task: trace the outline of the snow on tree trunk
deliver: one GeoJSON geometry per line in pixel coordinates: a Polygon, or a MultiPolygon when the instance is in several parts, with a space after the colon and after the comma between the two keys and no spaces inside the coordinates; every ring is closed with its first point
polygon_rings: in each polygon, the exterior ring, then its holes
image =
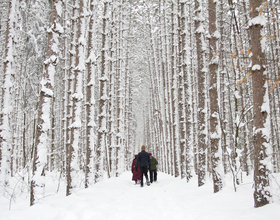
{"type": "Polygon", "coordinates": [[[62,0],[53,0],[51,3],[51,7],[52,9],[50,21],[50,26],[48,30],[48,44],[47,48],[46,59],[44,62],[44,69],[43,76],[41,82],[40,98],[39,102],[38,115],[37,127],[33,159],[33,169],[30,194],[30,205],[34,205],[42,195],[44,192],[44,180],[45,170],[47,163],[47,159],[49,144],[49,135],[51,127],[51,108],[53,99],[53,95],[54,77],[56,73],[56,66],[58,63],[59,41],[59,37],[63,30],[60,24],[60,19],[62,11],[62,0]]]}
{"type": "MultiPolygon", "coordinates": [[[[3,68],[4,78],[4,83],[2,89],[2,97],[3,95],[1,106],[0,142],[1,154],[0,180],[0,184],[4,186],[9,186],[9,179],[11,175],[11,167],[12,135],[12,124],[13,100],[14,84],[13,80],[15,76],[14,61],[14,41],[15,35],[14,24],[16,21],[17,0],[11,0],[9,3],[9,16],[8,20],[7,25],[5,48],[4,69],[3,68]]],[[[5,188],[3,193],[5,195],[5,188]]]]}
{"type": "Polygon", "coordinates": [[[201,0],[195,0],[195,9],[196,13],[195,22],[195,26],[196,30],[195,31],[197,52],[197,77],[198,85],[197,83],[198,91],[197,97],[198,101],[197,117],[198,129],[198,186],[204,185],[206,176],[206,151],[207,147],[206,144],[206,112],[207,114],[205,100],[206,95],[205,86],[206,85],[205,80],[204,59],[204,29],[203,24],[204,18],[202,10],[202,5],[201,0]]]}
{"type": "MultiPolygon", "coordinates": [[[[115,153],[116,133],[115,129],[116,119],[116,110],[115,112],[116,104],[116,98],[115,93],[116,86],[115,79],[116,57],[115,59],[116,54],[115,49],[115,22],[112,22],[109,35],[110,39],[109,50],[109,57],[111,57],[112,58],[108,61],[109,63],[109,86],[110,94],[109,92],[108,115],[109,115],[108,122],[108,150],[107,154],[108,158],[108,163],[107,168],[109,177],[110,176],[114,176],[115,174],[115,159],[114,155],[115,153]]],[[[115,17],[115,15],[114,11],[112,11],[110,20],[114,21],[115,17]]]]}
{"type": "Polygon", "coordinates": [[[115,130],[114,132],[115,125],[114,127],[115,119],[115,113],[114,109],[115,105],[115,100],[116,100],[114,95],[115,93],[115,69],[114,71],[115,65],[114,66],[115,61],[114,57],[115,53],[114,47],[115,27],[114,17],[115,15],[114,11],[113,9],[110,15],[111,24],[110,29],[108,34],[108,38],[110,43],[108,43],[108,54],[111,59],[109,59],[108,64],[108,74],[109,82],[108,89],[110,92],[108,95],[108,129],[106,153],[107,168],[107,172],[109,177],[113,176],[113,158],[114,152],[113,154],[114,149],[113,145],[115,144],[115,130]]]}
{"type": "Polygon", "coordinates": [[[68,6],[65,1],[63,4],[63,16],[62,14],[64,32],[62,36],[62,42],[61,40],[62,48],[62,59],[61,66],[63,70],[63,86],[62,90],[63,94],[62,103],[62,112],[61,133],[61,152],[63,152],[64,156],[62,160],[61,162],[60,160],[61,165],[61,169],[64,169],[65,163],[66,165],[66,177],[67,175],[67,156],[68,150],[67,152],[68,144],[68,129],[70,122],[70,117],[69,119],[70,112],[70,108],[69,104],[70,100],[70,80],[68,80],[69,74],[69,66],[68,68],[69,62],[69,55],[68,57],[69,49],[69,42],[70,42],[68,34],[70,27],[69,28],[70,25],[67,26],[68,21],[69,17],[68,6]]]}
{"type": "Polygon", "coordinates": [[[220,142],[220,135],[221,135],[219,123],[219,114],[218,93],[217,89],[218,85],[218,79],[217,81],[218,71],[218,59],[219,59],[217,47],[217,41],[219,37],[219,34],[216,27],[216,1],[209,0],[208,13],[209,11],[209,32],[210,36],[209,41],[209,45],[210,51],[209,56],[210,64],[209,62],[210,84],[209,92],[210,102],[210,148],[212,167],[212,174],[214,190],[214,193],[219,192],[222,188],[222,170],[223,172],[222,163],[222,152],[220,142]]]}
{"type": "Polygon", "coordinates": [[[122,171],[123,164],[124,142],[124,82],[125,84],[124,75],[125,70],[124,55],[124,41],[123,37],[124,33],[124,29],[123,18],[124,8],[123,4],[119,4],[117,10],[118,19],[117,22],[118,26],[116,50],[117,60],[116,77],[117,83],[116,81],[117,91],[117,124],[116,147],[116,177],[118,177],[122,171]]]}
{"type": "MultiPolygon", "coordinates": [[[[69,52],[67,51],[69,54],[69,68],[65,66],[67,77],[66,75],[67,80],[66,91],[66,115],[66,148],[66,179],[67,183],[66,188],[66,196],[70,195],[71,185],[71,170],[72,150],[70,144],[71,134],[71,130],[72,116],[71,112],[72,106],[73,82],[74,69],[75,65],[75,45],[76,44],[72,43],[70,45],[70,50],[69,52]]],[[[76,30],[77,23],[76,19],[73,19],[77,16],[74,7],[69,13],[69,17],[71,17],[71,24],[69,25],[72,30],[76,30]]],[[[76,32],[77,31],[71,31],[70,36],[70,42],[74,42],[75,42],[76,32]]],[[[66,16],[67,15],[67,11],[66,9],[66,16]]],[[[75,1],[72,3],[75,4],[75,1]]],[[[67,4],[65,7],[67,8],[67,4]]],[[[65,18],[66,20],[67,16],[65,18]]]]}
{"type": "Polygon", "coordinates": [[[176,38],[177,37],[176,32],[178,26],[177,23],[177,19],[176,15],[177,13],[176,8],[176,4],[172,2],[171,11],[171,29],[172,27],[171,40],[171,73],[171,106],[172,127],[173,133],[172,131],[173,137],[172,145],[173,151],[173,156],[172,160],[174,169],[174,174],[177,178],[180,174],[180,159],[179,154],[180,156],[179,141],[179,130],[178,125],[179,127],[178,110],[178,72],[177,74],[178,69],[177,68],[178,48],[177,46],[178,42],[176,38]]]}
{"type": "Polygon", "coordinates": [[[165,160],[166,166],[166,171],[169,175],[172,171],[171,170],[171,162],[170,164],[171,158],[171,133],[170,108],[169,102],[170,92],[169,74],[170,70],[170,61],[169,57],[170,51],[168,44],[168,40],[167,25],[167,18],[166,13],[167,15],[166,8],[166,2],[163,0],[162,5],[163,3],[162,9],[163,7],[163,19],[162,17],[163,23],[163,39],[163,61],[165,65],[165,66],[162,77],[163,78],[164,98],[165,113],[166,135],[166,162],[165,160]]]}
{"type": "Polygon", "coordinates": [[[100,85],[99,103],[98,120],[98,127],[97,144],[95,154],[95,180],[94,178],[95,183],[99,182],[103,176],[103,150],[105,149],[107,128],[107,104],[108,100],[107,89],[108,84],[107,69],[107,60],[106,56],[107,50],[107,18],[108,14],[109,1],[105,0],[104,3],[103,13],[102,34],[102,40],[101,63],[101,68],[100,70],[101,74],[99,79],[100,85]]]}
{"type": "Polygon", "coordinates": [[[264,30],[267,21],[262,11],[263,6],[262,4],[263,0],[250,0],[250,4],[251,8],[249,26],[251,38],[252,50],[250,55],[252,59],[252,73],[253,95],[254,106],[253,108],[254,116],[253,120],[254,126],[254,194],[254,207],[260,207],[269,203],[271,199],[269,175],[271,172],[271,165],[272,147],[270,143],[271,134],[270,129],[270,109],[268,95],[268,88],[266,76],[266,66],[264,50],[265,52],[265,38],[261,37],[265,35],[264,30]]]}
{"type": "Polygon", "coordinates": [[[87,76],[86,99],[86,162],[85,167],[86,165],[85,176],[85,189],[89,186],[93,177],[91,177],[92,173],[93,165],[93,160],[92,160],[94,148],[93,149],[95,136],[94,131],[95,124],[94,119],[94,109],[95,105],[94,92],[94,87],[95,83],[94,79],[96,75],[95,71],[96,59],[94,52],[95,47],[96,47],[94,38],[93,31],[95,27],[94,18],[95,20],[94,14],[96,9],[93,4],[93,0],[89,1],[90,15],[89,28],[88,39],[88,43],[87,66],[87,76]]]}
{"type": "Polygon", "coordinates": [[[184,83],[185,78],[184,77],[187,73],[186,74],[185,55],[185,36],[186,34],[184,29],[185,25],[185,20],[184,9],[185,5],[178,0],[177,4],[178,14],[178,27],[177,31],[178,39],[178,73],[179,71],[178,78],[178,119],[179,123],[178,125],[179,135],[180,157],[180,167],[181,173],[180,171],[181,178],[185,178],[186,176],[186,148],[187,150],[186,141],[186,118],[185,111],[186,113],[185,106],[185,81],[184,83]]]}
{"type": "Polygon", "coordinates": [[[72,97],[72,104],[73,102],[72,111],[72,124],[70,125],[71,129],[70,142],[70,150],[69,154],[70,166],[70,173],[67,183],[67,195],[72,194],[73,189],[78,186],[79,162],[79,152],[81,140],[82,117],[81,119],[83,93],[83,81],[85,70],[85,46],[86,42],[85,33],[86,26],[85,19],[85,4],[86,6],[85,0],[80,0],[82,1],[76,2],[75,8],[77,9],[77,35],[75,53],[76,57],[75,58],[74,81],[74,87],[72,97]]]}
{"type": "Polygon", "coordinates": [[[153,150],[153,154],[158,158],[160,158],[160,154],[161,156],[163,150],[161,146],[163,145],[163,140],[165,140],[165,136],[163,133],[165,132],[164,127],[162,121],[163,123],[164,118],[163,118],[165,109],[161,107],[163,106],[162,93],[160,87],[160,70],[157,55],[157,51],[154,33],[153,32],[154,26],[152,21],[152,17],[150,13],[150,11],[148,11],[148,15],[150,43],[150,48],[151,60],[150,64],[151,66],[150,70],[152,93],[155,96],[152,96],[152,104],[151,119],[153,127],[152,128],[155,132],[155,138],[152,144],[152,149],[149,149],[150,151],[153,150]]]}
{"type": "Polygon", "coordinates": [[[167,135],[166,130],[167,132],[166,123],[166,107],[165,109],[166,99],[165,92],[166,90],[164,86],[165,84],[165,80],[164,78],[166,66],[164,60],[164,40],[163,35],[164,31],[163,30],[164,25],[163,27],[162,4],[160,0],[159,3],[159,11],[160,9],[159,22],[160,26],[159,33],[159,61],[160,59],[159,66],[159,76],[158,74],[159,80],[159,87],[161,103],[160,107],[161,117],[162,141],[160,148],[161,148],[161,155],[157,156],[160,166],[161,170],[166,172],[167,168],[167,157],[166,159],[167,153],[167,135]]]}
{"type": "Polygon", "coordinates": [[[193,166],[193,154],[192,137],[191,139],[192,133],[192,107],[191,82],[192,75],[191,62],[192,52],[187,48],[191,48],[191,40],[189,39],[192,34],[192,26],[190,23],[191,17],[189,9],[190,5],[186,4],[186,2],[181,2],[182,37],[182,48],[183,52],[182,57],[183,61],[182,64],[182,68],[184,80],[185,103],[185,110],[186,144],[185,157],[186,175],[186,179],[188,183],[192,177],[194,173],[193,166]]]}

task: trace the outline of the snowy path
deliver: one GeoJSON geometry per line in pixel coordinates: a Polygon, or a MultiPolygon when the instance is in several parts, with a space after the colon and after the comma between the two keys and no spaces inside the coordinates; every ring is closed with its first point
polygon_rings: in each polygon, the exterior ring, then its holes
{"type": "Polygon", "coordinates": [[[159,182],[148,186],[141,188],[132,181],[130,172],[125,172],[118,178],[111,178],[95,185],[91,189],[81,190],[67,198],[62,194],[54,194],[43,199],[41,203],[30,208],[19,206],[14,206],[11,211],[1,209],[0,220],[86,220],[151,220],[215,220],[248,220],[252,219],[256,220],[279,219],[280,213],[279,204],[273,204],[260,209],[253,208],[253,202],[251,186],[246,186],[240,189],[238,193],[234,193],[230,187],[226,187],[221,193],[213,194],[211,184],[198,188],[195,181],[188,184],[183,180],[159,172],[159,182]]]}

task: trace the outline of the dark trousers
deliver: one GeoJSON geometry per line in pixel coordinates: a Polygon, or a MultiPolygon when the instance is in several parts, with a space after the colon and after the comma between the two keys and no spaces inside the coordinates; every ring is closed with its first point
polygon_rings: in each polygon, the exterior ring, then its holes
{"type": "Polygon", "coordinates": [[[157,170],[150,170],[150,180],[151,184],[154,180],[155,183],[157,180],[157,170]]]}
{"type": "Polygon", "coordinates": [[[147,183],[149,181],[147,171],[148,173],[148,169],[147,166],[140,166],[141,174],[141,186],[143,186],[143,175],[145,176],[147,183]]]}

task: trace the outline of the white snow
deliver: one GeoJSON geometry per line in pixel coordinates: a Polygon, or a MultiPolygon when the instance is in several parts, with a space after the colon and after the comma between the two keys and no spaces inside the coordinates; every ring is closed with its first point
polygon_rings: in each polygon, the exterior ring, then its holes
{"type": "Polygon", "coordinates": [[[234,192],[230,178],[225,178],[226,185],[221,192],[214,194],[212,188],[212,183],[208,180],[205,185],[201,187],[197,187],[197,178],[192,178],[188,184],[185,179],[175,178],[169,175],[158,172],[158,182],[141,188],[131,180],[131,172],[124,172],[117,178],[106,179],[102,182],[92,185],[91,188],[78,190],[67,198],[65,195],[65,188],[61,186],[58,194],[55,193],[58,187],[57,181],[54,181],[55,178],[47,178],[46,196],[40,200],[40,204],[37,204],[31,207],[28,206],[28,196],[26,195],[25,200],[17,199],[16,203],[12,202],[11,210],[8,210],[9,206],[9,198],[0,197],[0,204],[1,220],[77,220],[136,220],[141,219],[180,220],[184,219],[193,220],[276,220],[280,217],[279,201],[260,208],[254,208],[253,199],[252,176],[244,178],[243,184],[239,185],[236,192],[234,192]]]}
{"type": "Polygon", "coordinates": [[[254,25],[258,25],[265,26],[267,22],[266,18],[263,14],[258,16],[257,16],[250,20],[249,21],[249,26],[254,25]]]}
{"type": "Polygon", "coordinates": [[[61,17],[62,15],[63,10],[62,1],[59,1],[55,3],[55,7],[58,15],[61,17]]]}
{"type": "Polygon", "coordinates": [[[239,91],[235,91],[234,94],[236,99],[238,99],[242,98],[242,95],[241,97],[239,91]]]}
{"type": "Polygon", "coordinates": [[[258,70],[262,69],[260,68],[262,67],[258,64],[255,64],[252,68],[253,71],[258,70]]]}

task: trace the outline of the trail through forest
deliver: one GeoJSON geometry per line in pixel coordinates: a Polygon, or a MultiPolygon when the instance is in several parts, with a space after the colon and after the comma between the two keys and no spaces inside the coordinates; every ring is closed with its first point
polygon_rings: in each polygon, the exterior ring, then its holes
{"type": "Polygon", "coordinates": [[[276,206],[273,201],[280,201],[280,194],[270,190],[275,180],[270,178],[280,173],[280,70],[279,53],[280,1],[246,0],[242,1],[216,0],[142,0],[136,1],[106,0],[1,0],[0,27],[0,129],[0,220],[7,219],[48,219],[123,219],[140,218],[137,212],[142,212],[143,218],[213,219],[255,219],[263,217],[252,206],[259,207],[272,203],[266,210],[276,206]],[[142,144],[158,159],[158,169],[175,177],[190,179],[196,174],[199,180],[192,179],[193,183],[186,184],[186,180],[176,179],[162,175],[158,184],[144,189],[133,185],[129,173],[123,173],[142,144]],[[240,173],[255,174],[254,183],[251,176],[248,185],[238,187],[238,193],[233,193],[231,179],[227,185],[222,184],[226,174],[241,182],[240,173]],[[59,181],[66,181],[58,195],[54,195],[59,181]],[[210,176],[214,177],[207,186],[200,188],[210,176]],[[47,171],[51,173],[52,181],[45,181],[47,171]],[[104,174],[114,178],[103,182],[104,174]],[[24,205],[20,207],[19,199],[24,199],[24,205]],[[6,212],[11,202],[12,211],[6,212]],[[90,186],[86,191],[78,190],[90,186]],[[213,191],[211,181],[216,185],[213,191]],[[275,197],[272,202],[270,196],[275,197]]]}
{"type": "MultiPolygon", "coordinates": [[[[254,208],[253,199],[253,193],[251,177],[248,177],[235,193],[230,183],[231,179],[227,179],[227,186],[220,192],[214,195],[211,180],[204,186],[198,188],[194,177],[190,183],[163,173],[159,173],[159,181],[149,186],[145,185],[142,189],[131,180],[131,172],[124,172],[120,177],[107,179],[94,185],[87,189],[82,189],[67,197],[65,197],[64,187],[60,187],[60,192],[56,194],[46,192],[46,197],[41,199],[39,204],[29,207],[27,201],[18,202],[12,205],[12,209],[8,212],[7,203],[7,199],[0,198],[0,202],[1,220],[28,220],[26,219],[39,220],[127,220],[153,219],[166,220],[180,220],[184,219],[191,220],[248,220],[252,219],[257,220],[274,220],[279,219],[280,213],[279,204],[275,203],[259,208],[254,208]]],[[[52,187],[46,190],[54,192],[57,187],[53,181],[52,187]]],[[[53,179],[49,179],[50,183],[53,179]]]]}

